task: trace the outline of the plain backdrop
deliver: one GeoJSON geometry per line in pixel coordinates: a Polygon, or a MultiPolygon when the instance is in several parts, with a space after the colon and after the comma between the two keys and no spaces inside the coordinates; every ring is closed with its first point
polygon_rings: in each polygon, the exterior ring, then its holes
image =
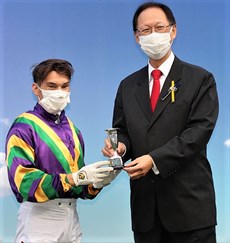
{"type": "MultiPolygon", "coordinates": [[[[6,169],[4,161],[4,147],[5,137],[15,117],[27,110],[32,109],[36,102],[36,98],[32,94],[31,87],[32,83],[31,66],[49,58],[60,58],[68,60],[73,64],[75,71],[71,86],[71,103],[66,111],[68,115],[83,134],[86,148],[85,164],[105,159],[101,153],[106,135],[104,129],[111,127],[111,123],[115,94],[120,81],[128,75],[147,64],[147,59],[135,42],[132,29],[132,19],[135,9],[144,1],[126,0],[120,1],[98,0],[86,1],[28,0],[21,1],[1,0],[0,5],[0,157],[0,211],[0,242],[13,242],[17,221],[17,211],[19,206],[7,185],[6,169]]],[[[229,79],[230,75],[229,47],[230,43],[229,32],[230,26],[230,0],[166,0],[162,2],[169,5],[174,13],[177,23],[177,37],[173,44],[173,52],[182,60],[204,67],[214,74],[217,83],[220,103],[220,112],[216,128],[208,146],[208,155],[213,171],[218,211],[218,219],[217,234],[219,243],[230,243],[230,228],[230,170],[229,166],[230,158],[230,133],[229,129],[230,119],[229,79]]],[[[78,210],[83,233],[83,243],[118,243],[133,243],[130,218],[129,195],[129,178],[125,172],[121,172],[115,181],[103,190],[97,198],[91,201],[78,200],[78,210]]]]}

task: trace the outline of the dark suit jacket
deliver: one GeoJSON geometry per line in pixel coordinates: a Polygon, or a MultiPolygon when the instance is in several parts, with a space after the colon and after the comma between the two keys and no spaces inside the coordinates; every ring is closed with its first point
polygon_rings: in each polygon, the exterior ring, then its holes
{"type": "Polygon", "coordinates": [[[212,74],[200,67],[183,62],[176,57],[162,90],[154,113],[151,112],[149,95],[148,76],[148,70],[147,66],[124,79],[120,84],[115,101],[113,121],[113,127],[119,128],[119,140],[126,145],[127,151],[124,160],[133,159],[146,154],[150,154],[159,169],[160,175],[156,176],[151,169],[143,178],[136,180],[131,180],[131,203],[132,225],[133,231],[142,232],[148,231],[153,227],[156,210],[165,228],[172,232],[180,232],[216,225],[216,217],[215,196],[211,169],[206,153],[206,147],[215,125],[218,114],[218,100],[215,81],[212,74]],[[168,92],[172,79],[179,86],[175,94],[175,103],[171,103],[171,95],[164,100],[160,99],[168,92]]]}

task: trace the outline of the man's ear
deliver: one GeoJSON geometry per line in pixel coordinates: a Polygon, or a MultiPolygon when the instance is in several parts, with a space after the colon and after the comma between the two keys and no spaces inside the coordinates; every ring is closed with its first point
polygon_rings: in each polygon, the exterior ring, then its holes
{"type": "Polygon", "coordinates": [[[173,41],[175,39],[177,34],[177,30],[176,25],[174,25],[172,26],[171,37],[173,41]]]}
{"type": "Polygon", "coordinates": [[[39,99],[41,95],[41,91],[39,89],[37,84],[35,83],[33,83],[32,86],[32,90],[35,96],[39,97],[39,99]]]}
{"type": "Polygon", "coordinates": [[[138,36],[137,32],[138,31],[134,32],[134,36],[137,44],[139,44],[139,34],[138,36]]]}

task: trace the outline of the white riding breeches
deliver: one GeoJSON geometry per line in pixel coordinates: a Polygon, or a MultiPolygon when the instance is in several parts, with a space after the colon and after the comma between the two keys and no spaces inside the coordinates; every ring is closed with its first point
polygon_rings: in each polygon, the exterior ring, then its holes
{"type": "Polygon", "coordinates": [[[76,208],[76,199],[55,199],[42,203],[34,203],[25,201],[21,203],[18,213],[18,222],[16,234],[15,243],[77,243],[81,242],[82,233],[80,227],[78,214],[76,208]]]}

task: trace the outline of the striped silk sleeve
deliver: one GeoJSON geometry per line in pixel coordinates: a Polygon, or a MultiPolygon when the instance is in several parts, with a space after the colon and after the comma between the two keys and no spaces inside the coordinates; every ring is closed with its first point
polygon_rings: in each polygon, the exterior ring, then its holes
{"type": "Polygon", "coordinates": [[[23,135],[19,132],[16,133],[10,136],[9,136],[6,147],[6,158],[9,174],[9,179],[12,189],[16,195],[18,201],[26,200],[36,202],[43,202],[51,199],[56,198],[62,193],[69,190],[72,187],[65,182],[61,183],[60,176],[59,174],[48,174],[37,168],[35,164],[35,158],[34,149],[22,139],[23,135]],[[59,188],[53,186],[59,184],[59,188]],[[54,182],[57,181],[57,183],[54,182]]]}

